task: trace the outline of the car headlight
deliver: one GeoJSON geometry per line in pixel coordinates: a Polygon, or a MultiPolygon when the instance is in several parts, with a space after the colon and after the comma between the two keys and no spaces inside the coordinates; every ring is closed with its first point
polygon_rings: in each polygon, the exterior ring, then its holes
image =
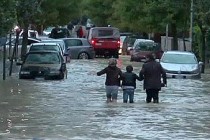
{"type": "Polygon", "coordinates": [[[193,74],[196,74],[200,72],[200,70],[198,69],[196,69],[190,72],[193,74]]]}

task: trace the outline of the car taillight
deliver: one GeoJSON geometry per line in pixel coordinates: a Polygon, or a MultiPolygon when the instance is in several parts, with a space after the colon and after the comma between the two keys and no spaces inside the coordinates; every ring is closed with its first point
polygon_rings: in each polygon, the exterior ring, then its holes
{"type": "Polygon", "coordinates": [[[118,39],[117,44],[119,48],[120,46],[120,41],[118,39]]]}
{"type": "Polygon", "coordinates": [[[93,45],[97,42],[95,40],[91,40],[91,44],[93,45]]]}

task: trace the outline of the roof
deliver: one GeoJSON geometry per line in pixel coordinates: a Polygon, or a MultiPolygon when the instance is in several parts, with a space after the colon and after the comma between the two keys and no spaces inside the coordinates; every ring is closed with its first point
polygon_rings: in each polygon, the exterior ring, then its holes
{"type": "Polygon", "coordinates": [[[172,51],[167,51],[163,53],[172,54],[183,54],[194,55],[194,53],[193,52],[183,51],[171,50],[172,51]]]}
{"type": "Polygon", "coordinates": [[[41,53],[55,53],[59,54],[59,52],[58,51],[50,50],[43,50],[39,51],[30,51],[26,54],[31,54],[34,53],[32,54],[41,53]]]}
{"type": "Polygon", "coordinates": [[[40,42],[38,43],[34,43],[32,44],[33,46],[38,45],[57,45],[59,43],[53,43],[55,42],[50,43],[46,42],[40,42]]]}
{"type": "Polygon", "coordinates": [[[91,28],[92,30],[97,29],[113,29],[120,30],[118,28],[114,27],[95,27],[91,28]]]}

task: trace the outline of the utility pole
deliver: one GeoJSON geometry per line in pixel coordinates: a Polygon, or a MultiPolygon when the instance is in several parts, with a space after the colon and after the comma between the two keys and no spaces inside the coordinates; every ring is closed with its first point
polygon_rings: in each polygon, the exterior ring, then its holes
{"type": "Polygon", "coordinates": [[[190,31],[189,35],[190,41],[190,48],[192,52],[193,42],[193,16],[194,8],[193,10],[194,5],[193,7],[194,3],[193,5],[193,0],[191,0],[191,4],[190,13],[190,31]]]}

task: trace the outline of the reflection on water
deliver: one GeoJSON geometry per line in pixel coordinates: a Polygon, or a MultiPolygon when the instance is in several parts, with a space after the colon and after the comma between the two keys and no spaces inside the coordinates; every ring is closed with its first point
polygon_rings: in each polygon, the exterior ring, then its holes
{"type": "MultiPolygon", "coordinates": [[[[5,140],[11,139],[12,140],[31,139],[42,140],[99,140],[97,139],[112,140],[159,139],[182,139],[186,140],[199,139],[206,139],[210,138],[210,114],[209,101],[210,97],[209,90],[210,92],[209,83],[210,75],[203,75],[202,79],[198,80],[182,79],[168,79],[168,87],[162,89],[160,93],[160,104],[145,104],[145,92],[142,88],[142,82],[137,82],[137,88],[135,94],[135,104],[122,104],[122,90],[120,90],[118,103],[114,104],[106,104],[105,90],[104,89],[105,76],[97,77],[96,72],[107,66],[107,59],[97,59],[93,60],[73,60],[68,66],[68,79],[57,81],[46,81],[42,79],[30,80],[18,80],[18,73],[14,74],[5,81],[0,80],[0,139],[5,140]]],[[[123,60],[119,61],[123,71],[125,70],[125,66],[131,62],[123,60]]],[[[138,73],[141,66],[140,63],[133,63],[135,72],[138,73]]]]}

